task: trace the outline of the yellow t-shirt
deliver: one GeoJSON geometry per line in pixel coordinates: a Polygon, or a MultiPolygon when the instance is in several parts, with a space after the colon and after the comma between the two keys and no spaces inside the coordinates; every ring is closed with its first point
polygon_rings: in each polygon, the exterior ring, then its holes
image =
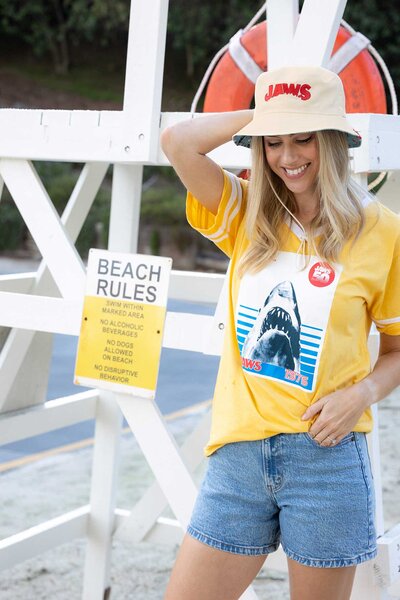
{"type": "MultiPolygon", "coordinates": [[[[275,261],[255,274],[245,274],[240,280],[235,267],[249,243],[244,226],[248,182],[224,170],[224,188],[217,215],[212,214],[188,192],[186,210],[190,225],[213,242],[230,258],[228,314],[222,353],[213,400],[211,434],[204,451],[207,457],[227,442],[262,439],[280,433],[307,432],[310,423],[300,420],[307,407],[315,401],[336,390],[348,387],[367,376],[371,369],[367,342],[372,320],[380,332],[400,336],[400,217],[379,203],[367,198],[365,204],[366,226],[354,245],[346,244],[337,264],[327,266],[312,255],[306,269],[299,268],[299,253],[302,231],[294,222],[283,223],[283,245],[275,261]]],[[[370,432],[373,424],[371,409],[367,408],[355,426],[354,431],[370,432]]]]}

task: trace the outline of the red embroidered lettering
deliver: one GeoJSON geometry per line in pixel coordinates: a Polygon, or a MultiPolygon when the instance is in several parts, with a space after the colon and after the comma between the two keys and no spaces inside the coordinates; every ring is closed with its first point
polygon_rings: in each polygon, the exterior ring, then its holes
{"type": "Polygon", "coordinates": [[[274,86],[273,85],[269,85],[268,91],[265,95],[265,101],[267,101],[271,98],[273,94],[273,90],[274,86]]]}
{"type": "Polygon", "coordinates": [[[292,95],[298,97],[302,100],[307,100],[311,98],[311,94],[310,92],[311,86],[308,84],[280,83],[269,85],[267,93],[265,95],[265,101],[269,101],[271,98],[279,96],[283,94],[292,95]]]}
{"type": "Polygon", "coordinates": [[[301,87],[300,84],[296,84],[298,85],[291,83],[293,84],[282,84],[283,86],[283,93],[288,94],[295,95],[293,96],[298,96],[301,87]]]}
{"type": "Polygon", "coordinates": [[[300,89],[300,96],[303,101],[310,99],[311,95],[310,91],[311,87],[309,84],[303,84],[300,89]]]}

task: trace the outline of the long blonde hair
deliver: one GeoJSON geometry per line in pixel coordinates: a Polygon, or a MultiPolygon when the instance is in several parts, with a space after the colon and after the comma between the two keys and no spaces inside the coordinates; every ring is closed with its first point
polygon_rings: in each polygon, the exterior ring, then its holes
{"type": "MultiPolygon", "coordinates": [[[[310,225],[307,238],[311,249],[322,261],[336,262],[345,243],[352,238],[356,239],[364,226],[365,219],[362,201],[367,192],[350,178],[348,148],[345,134],[336,130],[315,132],[319,149],[319,171],[317,179],[317,192],[320,199],[320,210],[310,225]],[[316,230],[321,228],[322,233],[316,238],[316,230]]],[[[253,273],[258,272],[275,258],[281,246],[280,230],[281,226],[288,214],[285,205],[291,213],[296,214],[296,202],[293,194],[279,177],[269,167],[265,154],[263,137],[259,136],[252,139],[252,163],[245,220],[246,234],[251,243],[239,262],[238,269],[239,277],[246,271],[253,273]]]]}

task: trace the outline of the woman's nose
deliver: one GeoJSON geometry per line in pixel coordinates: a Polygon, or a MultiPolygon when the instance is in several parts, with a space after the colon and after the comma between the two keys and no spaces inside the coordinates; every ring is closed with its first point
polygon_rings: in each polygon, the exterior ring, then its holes
{"type": "Polygon", "coordinates": [[[288,166],[295,163],[297,158],[297,150],[296,148],[293,144],[289,143],[283,146],[282,151],[282,159],[284,163],[288,166]]]}

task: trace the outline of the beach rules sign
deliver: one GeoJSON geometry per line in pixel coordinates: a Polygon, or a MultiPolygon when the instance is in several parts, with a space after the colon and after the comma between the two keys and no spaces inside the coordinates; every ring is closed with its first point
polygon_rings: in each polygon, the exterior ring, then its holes
{"type": "Polygon", "coordinates": [[[155,397],[166,312],[168,289],[172,262],[172,258],[134,254],[116,253],[103,250],[91,249],[89,253],[86,286],[80,334],[77,353],[74,380],[76,384],[91,387],[95,387],[151,399],[155,397]]]}

